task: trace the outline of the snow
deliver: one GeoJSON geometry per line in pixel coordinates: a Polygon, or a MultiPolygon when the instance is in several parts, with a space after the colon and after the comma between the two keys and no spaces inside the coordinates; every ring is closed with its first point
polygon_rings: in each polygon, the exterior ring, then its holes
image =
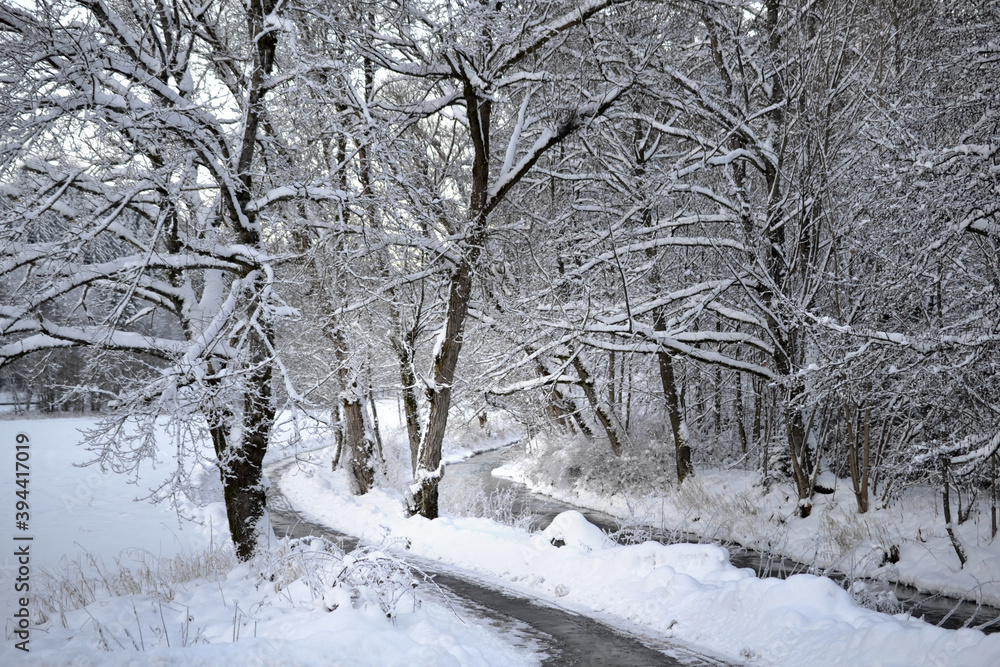
{"type": "MultiPolygon", "coordinates": [[[[569,485],[545,480],[522,461],[494,470],[492,474],[526,484],[531,490],[580,507],[601,511],[632,525],[637,523],[725,542],[740,544],[767,553],[775,553],[821,568],[832,568],[853,577],[883,579],[913,586],[922,592],[972,600],[1000,607],[1000,540],[989,540],[989,508],[956,528],[970,561],[962,569],[944,528],[938,490],[917,485],[904,491],[900,500],[884,508],[873,498],[870,512],[859,516],[849,482],[826,472],[818,478],[819,486],[836,490],[832,495],[815,494],[811,516],[802,520],[796,513],[797,494],[790,484],[776,483],[766,495],[759,486],[759,472],[702,467],[679,489],[672,485],[664,493],[644,495],[618,493],[608,496],[595,492],[578,481],[569,485]],[[899,547],[899,562],[885,563],[885,554],[894,546],[899,547]]],[[[536,442],[535,452],[544,450],[548,445],[536,442]]]]}
{"type": "Polygon", "coordinates": [[[584,516],[578,511],[566,511],[557,516],[548,527],[540,533],[549,540],[550,544],[576,549],[585,554],[604,549],[614,544],[604,532],[588,522],[584,516]]]}
{"type": "Polygon", "coordinates": [[[987,636],[978,630],[944,630],[902,615],[890,616],[861,608],[834,582],[814,575],[796,575],[786,580],[757,578],[751,571],[731,566],[726,549],[710,545],[644,543],[630,546],[614,546],[576,511],[561,515],[545,531],[533,534],[482,518],[444,516],[434,520],[404,516],[401,494],[381,488],[363,497],[350,497],[348,481],[342,472],[330,472],[321,455],[311,454],[315,461],[304,461],[281,478],[279,488],[306,516],[362,538],[379,540],[388,535],[408,545],[408,552],[472,571],[488,582],[539,597],[547,603],[641,627],[652,634],[711,650],[734,661],[766,665],[902,665],[931,664],[994,665],[1000,652],[1000,636],[987,636]]]}
{"type": "MultiPolygon", "coordinates": [[[[365,588],[355,599],[347,588],[333,586],[318,596],[303,577],[262,578],[274,564],[292,562],[290,545],[278,545],[272,562],[213,567],[205,563],[220,558],[221,504],[187,505],[182,509],[213,526],[179,519],[171,507],[132,501],[172,471],[168,459],[140,471],[139,483],[69,463],[83,460],[77,429],[93,425],[93,418],[12,420],[3,422],[4,434],[28,433],[31,437],[32,583],[42,583],[42,569],[59,570],[63,555],[76,559],[85,549],[108,572],[123,566],[138,574],[158,557],[175,557],[197,577],[156,577],[170,592],[158,595],[146,588],[127,595],[98,595],[83,609],[69,609],[32,632],[30,655],[15,650],[9,637],[0,650],[0,663],[105,665],[151,663],[168,665],[305,664],[396,665],[498,665],[537,664],[539,657],[531,646],[471,615],[424,597],[419,606],[404,595],[391,621],[365,588]]],[[[702,544],[617,546],[577,511],[561,513],[547,528],[533,533],[484,518],[447,516],[432,521],[403,514],[403,482],[354,498],[344,471],[331,471],[323,437],[288,420],[278,431],[282,442],[297,438],[294,448],[276,448],[268,457],[273,462],[295,453],[296,460],[278,480],[278,488],[308,517],[364,539],[374,546],[350,559],[387,558],[405,542],[407,557],[430,559],[470,572],[474,579],[535,597],[541,601],[737,662],[758,665],[995,665],[1000,652],[1000,637],[973,630],[944,630],[902,615],[890,616],[862,608],[832,580],[801,574],[785,580],[760,577],[732,565],[725,548],[702,544]]],[[[944,530],[923,522],[933,514],[932,506],[907,508],[929,540],[922,545],[903,543],[901,564],[913,561],[908,572],[925,577],[936,568],[940,577],[954,583],[953,568],[941,568],[934,535],[944,530]]],[[[491,420],[488,430],[469,425],[460,444],[451,434],[445,459],[455,461],[510,440],[509,430],[491,420]]],[[[735,471],[697,471],[702,493],[726,494],[736,502],[748,491],[735,471]]],[[[404,451],[405,434],[389,410],[381,410],[388,451],[404,451]]],[[[209,468],[196,477],[206,496],[218,492],[209,468]]],[[[15,607],[11,587],[4,586],[1,605],[9,621],[15,607]]],[[[973,577],[998,571],[999,562],[986,561],[973,577]]],[[[12,475],[1,480],[3,497],[12,497],[12,475]]],[[[985,553],[965,536],[972,561],[985,553]]],[[[323,560],[327,553],[307,545],[304,553],[323,560]]],[[[605,508],[621,513],[620,498],[604,502],[605,508]]],[[[829,497],[817,498],[816,515],[829,497]]],[[[15,563],[4,555],[6,573],[15,563]]],[[[83,563],[93,583],[100,579],[83,563]]],[[[574,502],[597,500],[577,494],[574,502]]]]}
{"type": "MultiPolygon", "coordinates": [[[[0,425],[4,436],[6,468],[13,472],[13,441],[15,434],[24,433],[30,437],[29,481],[30,525],[34,538],[32,568],[56,568],[63,556],[74,560],[85,552],[111,557],[128,548],[141,547],[159,556],[171,556],[200,544],[202,540],[201,527],[180,520],[171,508],[133,500],[149,494],[148,489],[166,478],[171,469],[162,462],[142,469],[143,486],[132,484],[127,476],[101,472],[97,466],[76,467],[92,457],[77,445],[81,438],[79,430],[93,427],[96,421],[91,418],[4,420],[0,425]],[[106,530],[107,526],[115,526],[114,532],[106,530]]],[[[14,474],[8,474],[0,478],[0,496],[6,500],[14,497],[14,474]]],[[[4,529],[8,542],[14,533],[11,521],[5,521],[4,529]]],[[[6,548],[3,563],[5,570],[13,564],[6,548]]],[[[4,585],[1,596],[12,592],[4,585]]],[[[6,611],[11,606],[4,604],[0,609],[6,611]]],[[[10,598],[0,598],[6,604],[10,598]]]]}
{"type": "MultiPolygon", "coordinates": [[[[140,499],[174,470],[166,435],[159,433],[160,462],[141,468],[137,482],[121,475],[101,472],[96,466],[75,467],[89,457],[79,446],[81,429],[95,426],[95,418],[5,420],[1,422],[7,470],[14,471],[14,435],[24,433],[30,437],[29,486],[31,553],[30,595],[37,601],[49,579],[42,572],[61,573],[70,581],[79,581],[83,572],[98,595],[84,609],[68,609],[31,630],[28,654],[16,649],[13,633],[17,599],[13,584],[17,565],[12,547],[3,549],[0,612],[5,620],[5,636],[0,653],[0,664],[89,665],[159,664],[164,665],[462,665],[538,665],[538,656],[523,638],[500,630],[471,613],[420,593],[416,600],[403,596],[391,621],[363,588],[361,603],[353,603],[341,588],[315,597],[302,576],[281,586],[261,576],[262,564],[236,565],[230,549],[222,546],[227,530],[214,469],[202,469],[194,475],[209,503],[205,508],[189,503],[180,508],[197,521],[183,519],[166,503],[155,505],[140,499]],[[102,592],[102,577],[126,567],[131,575],[123,580],[143,582],[145,572],[165,572],[172,562],[174,569],[195,574],[194,580],[163,574],[152,576],[161,594],[153,594],[148,584],[126,596],[102,592]],[[205,566],[205,562],[222,561],[222,568],[205,566]],[[327,611],[338,598],[342,605],[327,611]]],[[[0,478],[0,497],[7,499],[9,521],[4,522],[5,545],[13,544],[14,474],[0,478]]],[[[317,446],[317,436],[300,427],[298,451],[317,446]]],[[[293,448],[275,449],[269,460],[291,456],[293,448]]],[[[287,442],[294,430],[287,420],[278,436],[287,442]]]]}
{"type": "Polygon", "coordinates": [[[248,664],[281,665],[485,665],[530,663],[481,625],[459,622],[452,611],[435,604],[400,614],[396,622],[389,622],[377,607],[355,609],[348,603],[328,612],[321,601],[312,601],[301,581],[280,594],[257,587],[254,572],[242,565],[221,582],[202,581],[186,585],[167,603],[145,596],[134,596],[135,611],[128,598],[117,598],[66,614],[69,630],[53,629],[33,649],[23,664],[136,665],[137,653],[126,630],[139,642],[138,626],[144,628],[142,664],[179,665],[225,665],[248,664]],[[97,651],[89,627],[99,624],[114,648],[109,651],[97,651]],[[118,649],[114,639],[121,640],[128,649],[118,649]]]}

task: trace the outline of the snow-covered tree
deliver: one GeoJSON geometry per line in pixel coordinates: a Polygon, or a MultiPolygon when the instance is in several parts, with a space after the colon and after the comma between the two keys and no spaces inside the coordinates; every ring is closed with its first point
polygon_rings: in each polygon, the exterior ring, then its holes
{"type": "Polygon", "coordinates": [[[115,399],[119,411],[90,436],[102,465],[133,470],[153,449],[153,422],[162,414],[175,421],[179,442],[177,472],[163,492],[177,492],[197,451],[186,446],[208,433],[220,470],[232,538],[241,559],[250,559],[266,526],[262,464],[276,412],[273,384],[283,378],[275,346],[275,324],[288,310],[275,290],[276,257],[269,247],[277,222],[268,217],[269,208],[301,191],[321,200],[332,191],[322,183],[282,183],[266,172],[263,157],[269,152],[271,121],[267,95],[277,84],[272,71],[283,25],[280,4],[272,1],[197,3],[185,2],[80,0],[37,4],[31,8],[0,3],[4,140],[0,148],[0,276],[9,287],[0,306],[0,365],[53,350],[80,348],[104,357],[127,359],[129,370],[115,399]]]}
{"type": "MultiPolygon", "coordinates": [[[[398,272],[408,261],[389,263],[385,287],[377,293],[400,297],[400,289],[434,273],[441,277],[438,307],[414,310],[412,303],[395,311],[406,320],[392,336],[401,363],[403,386],[414,386],[411,334],[419,311],[436,320],[424,324],[435,336],[428,373],[420,379],[428,413],[422,424],[409,430],[418,444],[412,510],[429,517],[437,516],[437,484],[442,472],[441,451],[475,283],[489,255],[489,244],[500,233],[496,212],[539,159],[590,120],[602,114],[635,79],[630,71],[609,67],[595,80],[576,79],[549,70],[555,63],[564,68],[567,58],[578,55],[566,46],[570,34],[583,34],[597,16],[619,3],[607,0],[583,3],[405,2],[380,7],[344,8],[337,21],[346,49],[374,67],[375,94],[362,101],[355,95],[343,105],[376,125],[395,127],[397,140],[419,146],[423,134],[423,155],[412,153],[414,172],[390,167],[391,178],[372,185],[372,196],[406,204],[392,227],[373,225],[372,242],[380,238],[401,258],[420,254],[421,267],[398,272]],[[422,170],[421,162],[442,162],[422,170]]],[[[385,145],[365,144],[373,166],[393,160],[385,145]]]]}

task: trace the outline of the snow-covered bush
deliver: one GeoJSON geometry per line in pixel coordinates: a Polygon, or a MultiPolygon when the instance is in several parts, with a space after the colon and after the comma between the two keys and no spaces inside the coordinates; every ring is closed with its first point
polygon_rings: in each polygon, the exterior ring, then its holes
{"type": "Polygon", "coordinates": [[[642,495],[667,490],[674,478],[674,457],[672,447],[660,442],[651,442],[643,444],[625,444],[621,456],[615,456],[607,442],[599,439],[592,440],[556,433],[539,433],[528,443],[524,472],[537,483],[591,491],[602,494],[627,493],[642,495]]]}
{"type": "Polygon", "coordinates": [[[298,584],[305,586],[313,600],[330,612],[346,604],[353,607],[376,606],[389,618],[394,618],[398,604],[405,599],[411,600],[414,606],[420,605],[414,593],[420,582],[430,580],[423,572],[378,546],[364,546],[346,553],[334,543],[321,537],[308,537],[299,539],[283,539],[274,551],[260,563],[260,583],[271,582],[278,593],[298,584]]]}
{"type": "Polygon", "coordinates": [[[289,607],[307,606],[333,611],[340,607],[376,609],[387,618],[395,619],[398,605],[407,599],[415,609],[420,604],[414,592],[420,582],[429,580],[424,573],[378,547],[362,547],[346,553],[331,541],[318,537],[280,540],[271,552],[259,555],[249,566],[239,566],[230,544],[162,559],[144,551],[128,552],[108,566],[90,554],[65,565],[60,572],[46,572],[39,578],[32,618],[34,626],[67,628],[75,624],[68,617],[83,614],[101,650],[147,650],[156,646],[170,646],[170,638],[184,646],[206,641],[200,628],[191,625],[194,615],[186,605],[177,603],[182,591],[213,583],[219,590],[218,606],[226,610],[232,603],[232,641],[238,640],[242,626],[257,624],[257,612],[283,599],[289,607]],[[230,582],[249,576],[262,596],[255,604],[240,603],[240,599],[226,599],[230,582]]]}
{"type": "Polygon", "coordinates": [[[845,586],[854,601],[866,608],[889,614],[896,614],[902,612],[902,606],[894,593],[884,581],[860,580],[852,581],[845,586]]]}
{"type": "Polygon", "coordinates": [[[88,552],[77,560],[66,561],[58,571],[43,571],[36,584],[32,581],[36,593],[31,599],[34,606],[33,622],[43,624],[57,615],[65,628],[65,612],[84,608],[102,599],[130,596],[145,596],[167,602],[174,599],[176,584],[199,579],[220,579],[233,569],[237,561],[229,543],[223,546],[213,546],[202,551],[182,552],[171,558],[157,557],[145,550],[130,550],[124,553],[110,566],[88,552]]]}
{"type": "Polygon", "coordinates": [[[457,497],[448,499],[447,510],[459,516],[486,518],[501,524],[529,531],[533,529],[533,518],[530,512],[516,501],[516,492],[510,488],[496,488],[488,493],[481,483],[475,489],[457,497]]]}

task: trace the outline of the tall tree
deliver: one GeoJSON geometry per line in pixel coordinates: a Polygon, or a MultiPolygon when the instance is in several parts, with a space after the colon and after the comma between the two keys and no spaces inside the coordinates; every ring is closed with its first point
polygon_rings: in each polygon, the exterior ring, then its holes
{"type": "MultiPolygon", "coordinates": [[[[129,358],[135,371],[116,398],[119,411],[90,436],[102,465],[131,470],[153,452],[154,422],[163,413],[190,426],[197,414],[205,427],[176,429],[187,446],[201,434],[211,441],[220,471],[231,535],[240,559],[250,559],[267,529],[262,463],[274,420],[275,321],[286,308],[275,291],[274,274],[277,258],[269,250],[268,209],[297,191],[263,174],[261,159],[269,144],[268,95],[275,86],[274,65],[281,29],[281,6],[271,0],[199,4],[186,2],[80,0],[36,5],[32,10],[0,3],[0,38],[3,42],[3,124],[7,132],[0,153],[3,189],[0,230],[0,275],[12,288],[0,306],[0,365],[51,350],[77,348],[129,358]],[[139,421],[139,435],[130,435],[128,420],[139,421]]],[[[194,449],[181,447],[173,484],[181,484],[194,449]]],[[[330,191],[320,183],[301,187],[321,199],[330,191]]]]}
{"type": "MultiPolygon", "coordinates": [[[[433,196],[448,203],[437,207],[444,217],[425,206],[410,209],[411,230],[393,245],[431,250],[431,259],[444,268],[443,302],[428,374],[422,378],[427,409],[426,421],[413,433],[420,436],[411,510],[433,519],[438,513],[437,486],[443,472],[441,452],[475,282],[491,239],[497,232],[492,223],[496,210],[543,155],[562,142],[583,124],[603,113],[632,81],[627,72],[609,72],[572,93],[572,85],[548,70],[555,61],[566,58],[566,37],[617,2],[606,0],[576,3],[467,3],[408,0],[391,6],[358,9],[365,19],[344,21],[346,45],[377,68],[385,92],[367,107],[402,129],[439,117],[455,127],[453,143],[464,164],[433,196]],[[552,109],[552,94],[560,100],[561,108],[552,109]]],[[[392,185],[399,192],[418,184],[402,178],[392,185]]]]}

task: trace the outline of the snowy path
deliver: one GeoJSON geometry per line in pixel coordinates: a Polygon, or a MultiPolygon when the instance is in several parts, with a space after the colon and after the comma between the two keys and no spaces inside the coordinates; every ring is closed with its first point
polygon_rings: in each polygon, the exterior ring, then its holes
{"type": "MultiPolygon", "coordinates": [[[[434,520],[403,516],[400,492],[383,487],[363,496],[353,496],[345,470],[330,471],[329,452],[312,452],[291,465],[276,483],[304,517],[347,533],[366,537],[374,544],[397,545],[406,558],[416,555],[459,568],[492,587],[507,590],[604,621],[644,637],[658,637],[677,646],[692,647],[728,662],[795,667],[807,664],[840,667],[844,665],[978,665],[995,667],[1000,650],[1000,635],[989,636],[971,629],[945,630],[903,615],[891,616],[862,608],[840,587],[828,579],[803,573],[786,579],[758,578],[751,570],[734,567],[725,548],[709,545],[644,543],[618,546],[577,511],[562,512],[544,531],[531,532],[486,518],[449,514],[434,520]]],[[[615,652],[610,664],[620,664],[621,656],[615,652]]]]}
{"type": "MultiPolygon", "coordinates": [[[[476,580],[472,574],[458,568],[450,568],[429,559],[407,556],[408,560],[425,572],[434,575],[434,580],[449,598],[448,602],[468,614],[488,619],[493,623],[522,633],[539,645],[547,655],[542,664],[551,665],[612,665],[624,667],[698,665],[722,666],[727,663],[645,636],[641,639],[621,629],[614,629],[594,619],[546,604],[507,590],[501,591],[486,586],[476,580]]],[[[319,535],[340,543],[349,550],[357,544],[357,539],[305,519],[280,493],[276,483],[269,488],[268,502],[272,523],[279,536],[303,537],[310,535],[319,535]]],[[[285,461],[269,467],[268,474],[274,483],[294,461],[285,461]]],[[[425,594],[435,594],[429,586],[425,594]]]]}

